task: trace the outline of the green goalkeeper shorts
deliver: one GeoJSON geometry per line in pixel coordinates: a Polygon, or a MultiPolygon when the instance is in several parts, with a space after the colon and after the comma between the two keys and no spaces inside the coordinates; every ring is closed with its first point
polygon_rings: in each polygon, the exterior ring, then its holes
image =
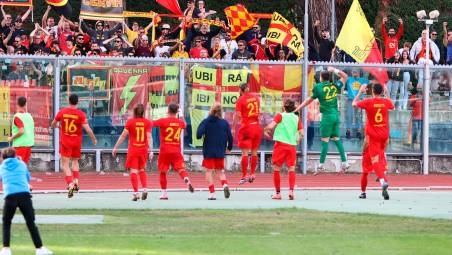
{"type": "Polygon", "coordinates": [[[340,117],[339,113],[329,113],[325,114],[322,114],[322,119],[320,125],[320,133],[322,138],[339,137],[340,137],[340,117]]]}

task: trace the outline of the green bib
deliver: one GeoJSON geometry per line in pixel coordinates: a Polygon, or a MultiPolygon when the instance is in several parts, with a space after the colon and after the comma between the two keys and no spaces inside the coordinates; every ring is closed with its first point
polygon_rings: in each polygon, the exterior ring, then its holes
{"type": "MultiPolygon", "coordinates": [[[[13,147],[27,147],[34,146],[35,141],[34,134],[35,130],[34,129],[34,121],[30,113],[16,113],[13,118],[17,117],[23,122],[24,126],[24,133],[19,137],[13,140],[13,147]]],[[[18,133],[19,132],[19,128],[15,125],[13,120],[12,129],[12,135],[14,135],[18,133]]]]}
{"type": "Polygon", "coordinates": [[[273,138],[276,141],[291,145],[297,145],[296,132],[297,134],[298,129],[299,117],[294,113],[288,113],[284,112],[280,114],[282,115],[282,121],[276,126],[273,138]]]}

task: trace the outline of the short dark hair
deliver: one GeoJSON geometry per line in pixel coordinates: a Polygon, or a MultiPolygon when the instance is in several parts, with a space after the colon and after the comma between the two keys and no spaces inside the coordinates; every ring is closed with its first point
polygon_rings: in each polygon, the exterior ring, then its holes
{"type": "Polygon", "coordinates": [[[295,109],[295,101],[289,98],[284,101],[284,108],[286,112],[293,112],[295,109]]]}
{"type": "Polygon", "coordinates": [[[22,96],[18,98],[17,103],[20,107],[25,107],[26,103],[26,101],[27,101],[25,97],[22,96]]]}
{"type": "Polygon", "coordinates": [[[323,81],[329,81],[330,79],[330,73],[327,71],[321,71],[320,76],[321,77],[323,81]]]}
{"type": "Polygon", "coordinates": [[[377,95],[381,95],[383,91],[383,86],[381,84],[377,83],[373,85],[373,89],[372,89],[374,94],[377,95]]]}
{"type": "Polygon", "coordinates": [[[179,105],[177,103],[173,102],[168,105],[168,109],[169,113],[173,114],[177,114],[177,113],[179,109],[179,105]]]}
{"type": "Polygon", "coordinates": [[[247,83],[242,84],[240,86],[240,90],[243,92],[245,92],[249,87],[247,83]]]}
{"type": "Polygon", "coordinates": [[[6,148],[5,148],[1,151],[1,155],[4,160],[8,158],[12,158],[16,157],[16,150],[12,147],[8,147],[6,148]]]}
{"type": "Polygon", "coordinates": [[[139,104],[135,107],[133,111],[135,119],[136,118],[143,118],[144,116],[145,109],[143,104],[139,103],[141,104],[139,104]]]}
{"type": "Polygon", "coordinates": [[[78,95],[76,94],[71,94],[69,97],[69,103],[72,105],[77,105],[78,103],[78,95]]]}

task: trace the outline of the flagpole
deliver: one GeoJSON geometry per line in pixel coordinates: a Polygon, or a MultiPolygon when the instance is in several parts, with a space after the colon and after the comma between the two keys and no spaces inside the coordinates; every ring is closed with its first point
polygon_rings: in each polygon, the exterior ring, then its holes
{"type": "MultiPolygon", "coordinates": [[[[309,34],[308,33],[309,29],[308,12],[309,1],[305,0],[304,17],[304,53],[303,72],[302,101],[306,100],[308,96],[308,57],[309,50],[308,47],[309,34]]],[[[303,156],[303,162],[302,166],[303,174],[306,175],[307,173],[307,158],[308,160],[307,153],[307,134],[308,126],[307,128],[308,109],[306,106],[303,110],[303,128],[304,126],[303,146],[302,150],[303,156]]]]}

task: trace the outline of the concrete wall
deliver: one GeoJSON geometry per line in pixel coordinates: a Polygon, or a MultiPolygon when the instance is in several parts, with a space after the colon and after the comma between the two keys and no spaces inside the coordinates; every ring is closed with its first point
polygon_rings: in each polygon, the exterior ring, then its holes
{"type": "MultiPolygon", "coordinates": [[[[417,174],[421,173],[421,156],[388,156],[389,170],[390,173],[404,173],[417,174]]],[[[109,153],[101,153],[101,164],[100,169],[105,172],[116,171],[127,171],[124,167],[125,159],[125,154],[120,154],[114,157],[109,153]]],[[[48,153],[32,153],[30,166],[32,171],[54,171],[54,159],[52,154],[48,153]]],[[[445,173],[452,174],[452,155],[450,156],[432,156],[430,163],[431,173],[445,173]]],[[[202,164],[202,155],[196,154],[184,155],[186,166],[189,171],[202,171],[201,162],[202,164]]],[[[83,153],[80,162],[80,167],[82,171],[95,171],[96,167],[96,162],[95,153],[83,153]]],[[[240,155],[231,155],[227,157],[225,162],[227,171],[240,171],[240,155]]],[[[340,166],[340,159],[338,155],[329,155],[325,164],[326,169],[331,172],[338,171],[340,166]]],[[[351,164],[350,172],[359,173],[361,170],[362,156],[349,156],[349,161],[351,164]]],[[[318,164],[319,158],[318,154],[308,155],[308,172],[314,171],[318,164]]],[[[265,154],[265,172],[272,172],[271,154],[265,154]]],[[[147,170],[155,171],[157,168],[157,155],[155,155],[152,163],[147,165],[147,170]]],[[[301,155],[298,155],[297,164],[297,171],[301,173],[301,155]]],[[[260,172],[260,161],[258,167],[260,172]]]]}

